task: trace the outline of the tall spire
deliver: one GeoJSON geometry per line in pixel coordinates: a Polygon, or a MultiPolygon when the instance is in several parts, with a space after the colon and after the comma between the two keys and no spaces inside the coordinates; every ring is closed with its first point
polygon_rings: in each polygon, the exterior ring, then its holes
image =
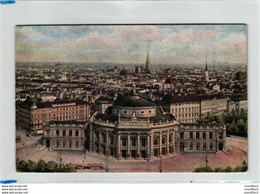
{"type": "Polygon", "coordinates": [[[208,82],[209,82],[209,74],[207,65],[207,61],[206,60],[205,73],[205,81],[208,82]]]}
{"type": "Polygon", "coordinates": [[[150,73],[151,64],[150,61],[149,48],[149,43],[147,47],[147,52],[146,65],[145,69],[147,73],[150,73]]]}

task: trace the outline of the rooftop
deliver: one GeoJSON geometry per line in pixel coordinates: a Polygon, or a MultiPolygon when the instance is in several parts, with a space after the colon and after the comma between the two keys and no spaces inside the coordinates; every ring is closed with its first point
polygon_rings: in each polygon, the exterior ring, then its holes
{"type": "Polygon", "coordinates": [[[146,107],[155,106],[155,103],[147,96],[141,94],[137,94],[134,91],[124,95],[119,95],[117,99],[115,100],[114,105],[114,106],[131,107],[146,107]]]}

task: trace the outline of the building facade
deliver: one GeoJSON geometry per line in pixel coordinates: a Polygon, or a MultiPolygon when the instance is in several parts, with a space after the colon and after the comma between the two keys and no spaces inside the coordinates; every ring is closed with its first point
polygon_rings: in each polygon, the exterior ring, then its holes
{"type": "Polygon", "coordinates": [[[184,95],[168,95],[164,96],[163,101],[167,103],[164,106],[165,110],[170,111],[180,123],[194,123],[198,121],[198,119],[205,117],[209,112],[213,114],[215,116],[223,113],[223,112],[228,110],[228,98],[227,98],[221,94],[198,95],[195,94],[188,94],[184,95]]]}
{"type": "Polygon", "coordinates": [[[52,102],[43,102],[35,103],[29,100],[25,101],[17,107],[17,126],[18,126],[27,131],[34,134],[43,134],[42,125],[45,123],[52,121],[88,121],[90,117],[90,108],[88,103],[84,101],[80,100],[70,101],[72,100],[56,100],[52,102]]]}
{"type": "Polygon", "coordinates": [[[86,146],[86,139],[85,132],[87,127],[87,123],[86,122],[68,121],[52,121],[45,125],[44,124],[43,136],[41,140],[43,145],[51,150],[84,150],[86,146]]]}
{"type": "Polygon", "coordinates": [[[135,159],[142,158],[149,159],[153,157],[159,157],[165,155],[172,154],[179,151],[192,151],[196,152],[200,151],[205,152],[216,152],[224,148],[225,136],[225,127],[221,127],[216,124],[212,125],[198,124],[190,124],[188,129],[182,125],[176,120],[172,113],[164,112],[163,108],[159,106],[149,99],[134,92],[124,96],[119,96],[112,106],[108,108],[104,114],[96,112],[91,119],[89,130],[87,132],[87,146],[88,144],[87,150],[101,154],[114,157],[118,159],[135,159]],[[194,149],[187,149],[188,144],[190,147],[191,144],[197,146],[199,142],[199,147],[191,147],[194,149]],[[199,138],[190,139],[193,137],[188,135],[191,133],[197,138],[196,134],[199,133],[199,138]],[[214,140],[218,137],[222,144],[219,144],[214,140]],[[206,135],[206,139],[204,139],[204,132],[206,135]]]}
{"type": "Polygon", "coordinates": [[[180,151],[191,152],[215,152],[223,150],[225,146],[226,138],[226,129],[225,125],[221,125],[216,123],[207,124],[201,123],[199,124],[181,124],[179,128],[179,132],[177,137],[178,141],[177,142],[180,149],[180,151]]]}

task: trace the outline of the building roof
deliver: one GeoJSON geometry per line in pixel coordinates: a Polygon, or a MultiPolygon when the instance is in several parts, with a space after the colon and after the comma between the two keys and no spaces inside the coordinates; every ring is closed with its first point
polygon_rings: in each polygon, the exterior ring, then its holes
{"type": "Polygon", "coordinates": [[[117,99],[115,100],[114,105],[114,106],[131,107],[146,107],[155,106],[155,103],[147,96],[146,98],[144,95],[135,93],[136,92],[131,92],[127,94],[122,96],[123,95],[119,95],[117,99]]]}
{"type": "MultiPolygon", "coordinates": [[[[157,106],[156,109],[156,116],[150,117],[149,118],[150,122],[156,123],[169,121],[176,120],[174,116],[170,113],[167,113],[163,112],[161,108],[157,106]]],[[[118,121],[118,116],[112,115],[112,107],[108,107],[105,112],[104,114],[100,113],[96,114],[95,117],[96,120],[100,120],[104,121],[113,122],[118,121]]]]}
{"type": "Polygon", "coordinates": [[[165,102],[172,103],[189,102],[193,102],[203,100],[210,100],[215,98],[219,99],[223,99],[226,97],[222,94],[211,94],[205,95],[191,94],[188,94],[184,95],[166,95],[163,97],[163,101],[165,102]]]}
{"type": "Polygon", "coordinates": [[[51,121],[47,124],[54,125],[52,124],[59,125],[84,125],[88,122],[78,121],[51,121]]]}
{"type": "Polygon", "coordinates": [[[34,108],[50,108],[54,105],[58,104],[62,104],[75,103],[77,105],[81,105],[88,104],[88,103],[82,100],[63,100],[57,99],[52,102],[36,102],[34,106],[34,104],[35,103],[30,100],[27,100],[20,104],[22,105],[19,105],[23,107],[27,107],[29,108],[33,106],[34,108]],[[35,106],[36,104],[36,107],[35,106]]]}

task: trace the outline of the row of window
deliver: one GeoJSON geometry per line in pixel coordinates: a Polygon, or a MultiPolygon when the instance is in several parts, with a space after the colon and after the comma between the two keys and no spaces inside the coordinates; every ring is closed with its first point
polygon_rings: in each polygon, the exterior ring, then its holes
{"type": "MultiPolygon", "coordinates": [[[[60,130],[56,130],[56,136],[60,136],[61,134],[63,135],[61,136],[66,136],[66,130],[62,130],[62,133],[61,133],[60,134],[60,130]]],[[[75,130],[75,136],[79,136],[79,130],[75,130]]],[[[72,130],[69,130],[69,134],[67,135],[72,136],[72,130]]]]}
{"type": "Polygon", "coordinates": [[[186,118],[189,117],[187,118],[192,117],[198,117],[199,115],[199,113],[192,113],[186,114],[188,113],[184,114],[175,114],[175,117],[178,118],[186,118]]]}
{"type": "MultiPolygon", "coordinates": [[[[200,133],[202,132],[195,132],[195,136],[194,137],[194,132],[186,132],[190,134],[189,135],[190,139],[195,139],[193,138],[197,139],[200,139],[200,133]]],[[[209,139],[213,139],[213,132],[208,132],[209,136],[209,139]]],[[[202,139],[207,139],[206,134],[206,132],[203,132],[202,135],[202,139]]],[[[184,137],[184,132],[181,132],[180,134],[180,138],[183,139],[184,137]]]]}
{"type": "MultiPolygon", "coordinates": [[[[201,145],[201,144],[200,142],[195,143],[197,144],[193,144],[193,142],[190,142],[189,149],[193,150],[194,149],[194,145],[196,145],[196,149],[199,150],[201,145]]],[[[202,142],[202,146],[203,149],[206,149],[207,147],[207,146],[206,142],[202,142]]],[[[210,142],[209,145],[209,149],[213,149],[213,142],[210,142]]]]}
{"type": "MultiPolygon", "coordinates": [[[[56,147],[66,147],[66,142],[64,141],[60,142],[59,140],[56,140],[56,147]]],[[[75,142],[75,146],[76,148],[79,147],[79,142],[77,139],[75,142]]],[[[72,141],[69,141],[68,143],[68,147],[73,147],[72,141]]]]}
{"type": "Polygon", "coordinates": [[[37,120],[32,122],[32,124],[40,124],[44,122],[47,122],[53,120],[60,121],[69,120],[78,119],[82,119],[87,118],[83,116],[85,115],[78,115],[76,116],[66,116],[54,118],[48,119],[42,120],[44,121],[40,120],[37,120]]]}
{"type": "Polygon", "coordinates": [[[56,113],[55,115],[55,112],[52,116],[52,114],[47,115],[49,114],[42,114],[32,115],[32,119],[43,118],[47,118],[49,115],[49,117],[61,115],[60,116],[64,115],[62,116],[67,115],[71,115],[80,114],[84,113],[84,110],[79,110],[81,111],[70,112],[56,113]]]}
{"type": "MultiPolygon", "coordinates": [[[[147,139],[145,138],[140,138],[141,146],[144,147],[145,147],[147,143],[147,139]]],[[[121,142],[122,146],[126,147],[127,145],[127,138],[121,138],[121,142]]],[[[137,138],[131,138],[131,144],[132,146],[136,146],[137,144],[137,138]]]]}
{"type": "Polygon", "coordinates": [[[184,107],[186,108],[182,107],[184,108],[172,108],[172,113],[185,112],[189,112],[187,111],[191,112],[192,110],[192,112],[197,111],[199,111],[199,107],[184,107]]]}
{"type": "MultiPolygon", "coordinates": [[[[125,114],[130,113],[140,113],[145,114],[143,113],[147,114],[149,112],[151,114],[152,112],[153,111],[148,111],[148,112],[146,111],[126,111],[126,109],[123,113],[125,114]]],[[[115,111],[118,113],[121,111],[117,110],[115,111]]]]}
{"type": "Polygon", "coordinates": [[[70,107],[59,108],[45,109],[40,109],[33,111],[38,113],[40,112],[44,112],[42,113],[49,112],[52,110],[55,111],[69,111],[82,109],[89,108],[86,106],[76,106],[69,108],[70,107]]]}

